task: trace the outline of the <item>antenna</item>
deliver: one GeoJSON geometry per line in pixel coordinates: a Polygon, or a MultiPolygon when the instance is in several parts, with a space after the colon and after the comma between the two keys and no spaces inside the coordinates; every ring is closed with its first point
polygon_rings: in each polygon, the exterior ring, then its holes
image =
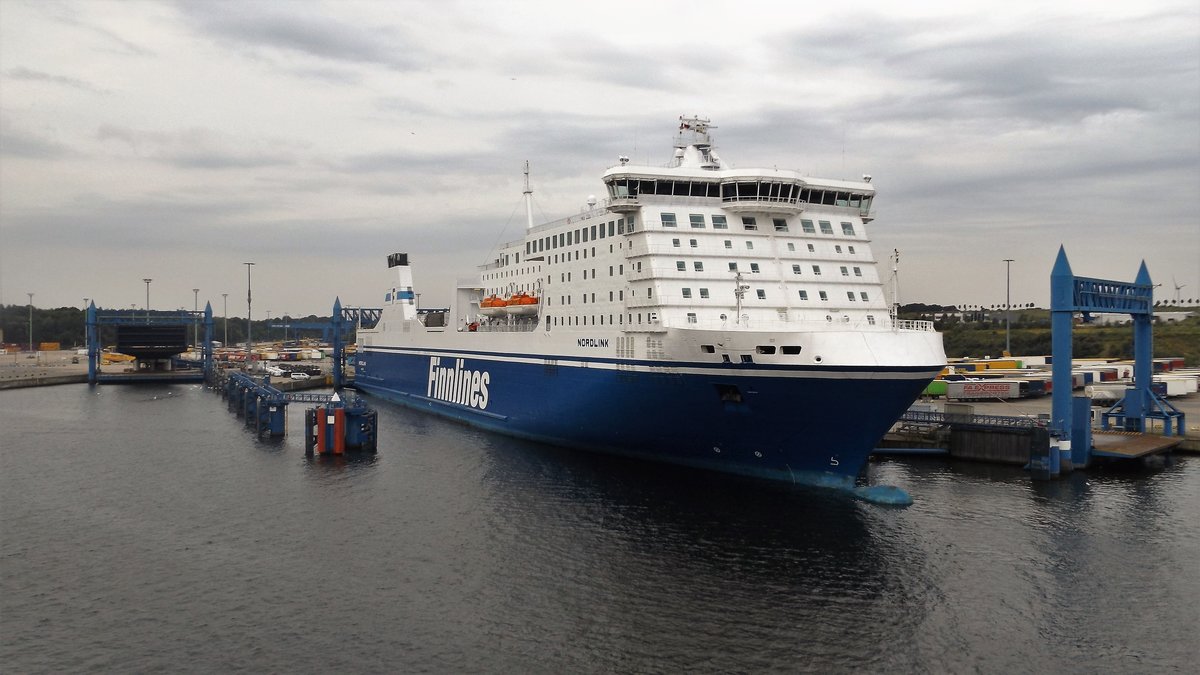
{"type": "Polygon", "coordinates": [[[524,164],[524,195],[527,219],[527,230],[531,230],[533,227],[532,200],[532,191],[530,187],[529,177],[530,169],[529,161],[527,159],[524,164]]]}
{"type": "Polygon", "coordinates": [[[743,276],[739,270],[735,275],[735,287],[736,307],[735,324],[740,325],[742,316],[742,303],[744,294],[750,288],[749,285],[743,284],[743,276]]]}
{"type": "Polygon", "coordinates": [[[892,260],[893,301],[890,313],[894,330],[898,325],[898,315],[900,304],[898,271],[899,255],[898,249],[894,249],[892,260]]]}

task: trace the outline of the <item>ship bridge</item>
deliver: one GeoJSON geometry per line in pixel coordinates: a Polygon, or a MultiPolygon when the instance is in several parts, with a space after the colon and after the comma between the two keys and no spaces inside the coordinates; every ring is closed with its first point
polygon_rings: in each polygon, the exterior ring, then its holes
{"type": "Polygon", "coordinates": [[[767,169],[727,169],[713,150],[709,129],[714,128],[707,119],[682,116],[673,159],[668,165],[659,167],[630,165],[628,157],[620,157],[619,164],[606,171],[603,179],[608,191],[608,208],[617,213],[635,212],[654,197],[685,197],[709,199],[731,213],[769,213],[797,215],[810,206],[839,207],[854,211],[866,221],[871,220],[870,211],[875,191],[867,175],[860,181],[812,179],[790,170],[767,169]]]}

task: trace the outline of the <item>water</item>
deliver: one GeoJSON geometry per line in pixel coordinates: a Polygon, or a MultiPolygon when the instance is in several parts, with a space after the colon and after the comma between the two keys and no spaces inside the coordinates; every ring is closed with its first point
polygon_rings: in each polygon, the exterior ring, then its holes
{"type": "Polygon", "coordinates": [[[287,439],[258,442],[215,394],[193,385],[58,387],[0,392],[0,662],[6,672],[253,671],[322,672],[793,672],[1193,672],[1200,650],[1200,459],[1183,459],[1153,472],[1077,474],[1061,482],[1035,485],[1019,470],[924,459],[871,465],[871,480],[902,486],[918,500],[906,509],[867,504],[844,496],[590,455],[497,437],[387,404],[380,404],[381,448],[377,457],[343,462],[303,457],[301,406],[292,406],[287,439]]]}

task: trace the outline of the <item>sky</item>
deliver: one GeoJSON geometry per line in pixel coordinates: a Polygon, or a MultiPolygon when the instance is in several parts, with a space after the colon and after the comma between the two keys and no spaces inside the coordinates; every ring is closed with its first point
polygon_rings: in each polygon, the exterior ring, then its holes
{"type": "Polygon", "coordinates": [[[144,306],[148,277],[151,308],[173,309],[211,301],[217,315],[246,316],[247,262],[252,260],[253,316],[328,314],[336,296],[346,305],[377,306],[394,278],[385,265],[389,252],[409,252],[422,305],[448,304],[454,282],[490,259],[497,244],[521,237],[523,162],[530,161],[536,222],[571,215],[604,190],[600,176],[623,154],[639,163],[666,164],[680,114],[709,117],[718,154],[732,167],[779,167],[829,179],[871,175],[878,194],[869,232],[877,261],[899,249],[901,302],[990,305],[1005,301],[1007,258],[1011,260],[1011,302],[1049,305],[1049,269],[1063,244],[1077,275],[1132,281],[1143,259],[1157,285],[1156,299],[1200,298],[1200,6],[1195,2],[914,2],[318,2],[314,1],[76,2],[0,0],[0,304],[58,306],[144,306]]]}

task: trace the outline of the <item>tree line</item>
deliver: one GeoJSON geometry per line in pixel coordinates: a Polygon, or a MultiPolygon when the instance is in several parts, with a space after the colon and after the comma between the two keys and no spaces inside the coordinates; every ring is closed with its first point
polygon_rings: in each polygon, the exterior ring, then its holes
{"type": "MultiPolygon", "coordinates": [[[[63,349],[86,346],[86,311],[72,307],[44,309],[34,307],[32,311],[32,337],[34,349],[42,342],[59,342],[63,349]]],[[[30,310],[28,305],[2,305],[0,309],[0,342],[19,345],[23,350],[28,348],[30,343],[30,310]]],[[[225,318],[213,317],[213,340],[224,341],[227,330],[229,344],[244,343],[246,334],[246,320],[230,316],[226,329],[225,318]]],[[[282,328],[269,328],[284,323],[278,318],[255,320],[251,325],[252,336],[256,342],[263,340],[281,341],[284,337],[282,328]]],[[[289,328],[287,336],[289,340],[303,338],[321,338],[323,333],[319,330],[300,330],[289,328]]],[[[289,326],[298,322],[328,324],[331,318],[312,315],[306,317],[288,317],[289,326]]],[[[101,344],[108,345],[115,343],[115,328],[104,327],[101,336],[101,344]]],[[[199,330],[203,335],[203,322],[199,330]]]]}

